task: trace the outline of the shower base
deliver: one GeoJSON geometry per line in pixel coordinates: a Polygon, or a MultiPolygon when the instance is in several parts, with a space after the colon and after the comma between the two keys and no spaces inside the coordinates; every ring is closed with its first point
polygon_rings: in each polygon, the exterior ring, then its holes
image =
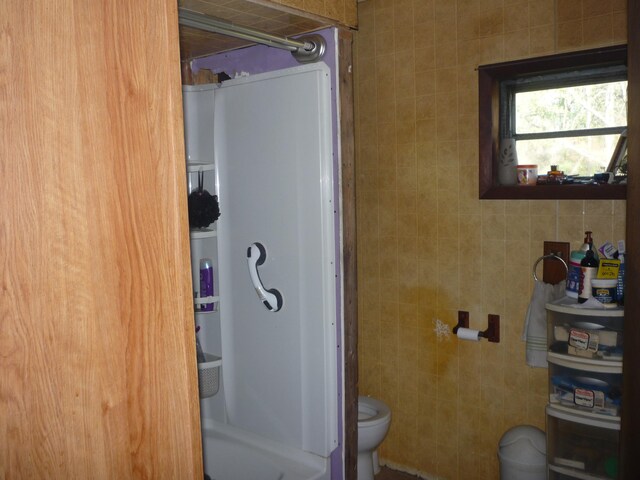
{"type": "Polygon", "coordinates": [[[229,425],[207,419],[204,419],[202,428],[205,473],[213,480],[329,480],[331,475],[329,459],[283,445],[250,432],[245,431],[229,425]]]}

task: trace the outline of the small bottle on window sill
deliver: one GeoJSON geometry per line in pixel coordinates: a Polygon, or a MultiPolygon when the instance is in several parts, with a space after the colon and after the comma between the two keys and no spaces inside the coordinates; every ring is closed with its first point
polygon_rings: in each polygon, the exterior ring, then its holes
{"type": "Polygon", "coordinates": [[[551,170],[547,174],[547,184],[562,184],[565,179],[564,171],[559,171],[557,165],[551,165],[551,170]]]}

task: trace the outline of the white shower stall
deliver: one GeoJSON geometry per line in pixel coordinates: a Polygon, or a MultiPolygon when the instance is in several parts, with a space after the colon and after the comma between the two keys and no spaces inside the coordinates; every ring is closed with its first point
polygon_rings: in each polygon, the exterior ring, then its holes
{"type": "Polygon", "coordinates": [[[199,296],[198,264],[203,257],[213,260],[215,311],[195,313],[199,339],[205,352],[220,358],[219,389],[215,395],[201,400],[205,472],[214,480],[293,480],[342,478],[341,465],[341,421],[339,340],[340,336],[340,257],[339,207],[336,200],[339,181],[333,149],[331,71],[323,62],[232,79],[220,84],[183,87],[189,187],[193,191],[201,174],[205,189],[218,196],[221,218],[207,229],[192,231],[192,269],[194,273],[194,295],[199,296]]]}

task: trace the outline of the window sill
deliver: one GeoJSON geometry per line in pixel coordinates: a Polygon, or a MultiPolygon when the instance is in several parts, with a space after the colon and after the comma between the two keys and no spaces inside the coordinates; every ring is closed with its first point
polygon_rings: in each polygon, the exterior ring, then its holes
{"type": "Polygon", "coordinates": [[[527,199],[532,200],[555,199],[596,199],[600,200],[615,199],[626,199],[626,185],[609,185],[605,184],[601,185],[569,185],[546,185],[524,186],[494,186],[484,191],[480,190],[480,199],[527,199]]]}

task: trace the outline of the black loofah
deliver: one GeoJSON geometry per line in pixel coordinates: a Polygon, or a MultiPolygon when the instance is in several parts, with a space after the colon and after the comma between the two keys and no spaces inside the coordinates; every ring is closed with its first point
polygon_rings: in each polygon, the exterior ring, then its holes
{"type": "Polygon", "coordinates": [[[220,217],[218,199],[216,195],[211,195],[208,191],[203,189],[203,175],[200,171],[198,181],[198,189],[192,192],[188,198],[188,204],[189,222],[190,228],[206,228],[220,217]]]}

